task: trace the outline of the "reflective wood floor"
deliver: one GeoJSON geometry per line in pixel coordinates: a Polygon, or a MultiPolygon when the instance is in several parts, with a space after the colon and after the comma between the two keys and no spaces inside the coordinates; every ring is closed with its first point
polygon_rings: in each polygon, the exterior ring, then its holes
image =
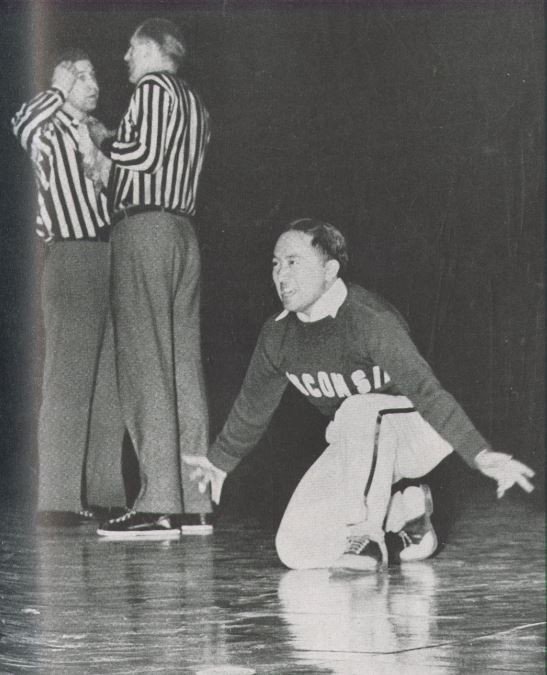
{"type": "Polygon", "coordinates": [[[459,518],[444,550],[431,561],[395,568],[378,575],[329,576],[326,571],[297,572],[284,569],[274,556],[273,533],[250,523],[220,524],[213,537],[184,537],[180,542],[162,543],[108,542],[96,537],[93,526],[72,530],[33,530],[28,514],[5,509],[0,522],[0,673],[78,674],[111,673],[271,674],[330,673],[345,675],[409,673],[544,673],[544,520],[542,511],[520,500],[469,506],[459,518]]]}

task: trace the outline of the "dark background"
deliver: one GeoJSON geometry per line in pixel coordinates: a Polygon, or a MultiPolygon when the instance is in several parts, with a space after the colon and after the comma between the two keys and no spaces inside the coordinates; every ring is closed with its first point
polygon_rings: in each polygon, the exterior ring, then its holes
{"type": "MultiPolygon", "coordinates": [[[[191,46],[185,76],[202,93],[213,119],[213,136],[201,185],[198,221],[203,258],[203,348],[210,394],[212,432],[218,432],[236,394],[262,321],[278,307],[269,278],[272,245],[278,225],[300,215],[328,219],[347,233],[352,252],[351,279],[384,295],[406,315],[417,343],[447,389],[454,394],[495,449],[510,452],[539,471],[535,501],[542,501],[544,440],[544,189],[544,4],[532,1],[340,2],[79,2],[2,2],[2,97],[0,121],[3,133],[0,262],[0,315],[2,342],[0,370],[0,487],[5,494],[31,502],[36,480],[34,437],[40,366],[31,356],[31,344],[39,342],[40,325],[37,295],[40,255],[33,231],[33,182],[28,162],[10,134],[9,120],[20,104],[47,82],[52,52],[74,44],[87,48],[96,66],[102,91],[97,116],[115,127],[132,93],[123,59],[133,28],[150,15],[169,18],[184,26],[191,46]]],[[[290,391],[261,444],[227,481],[223,510],[236,515],[251,510],[275,522],[301,473],[322,448],[323,419],[290,391]]],[[[473,479],[471,473],[454,461],[440,470],[441,485],[458,492],[473,479]]]]}

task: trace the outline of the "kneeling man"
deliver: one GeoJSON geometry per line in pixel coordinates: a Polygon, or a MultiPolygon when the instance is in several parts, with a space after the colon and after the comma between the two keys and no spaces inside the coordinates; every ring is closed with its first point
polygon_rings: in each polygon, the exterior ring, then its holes
{"type": "Polygon", "coordinates": [[[447,455],[455,450],[481,472],[497,481],[498,498],[516,482],[529,493],[533,471],[507,454],[492,451],[454,398],[444,390],[412,341],[404,319],[387,301],[359,286],[345,284],[341,277],[349,260],[344,236],[330,224],[306,218],[291,222],[276,243],[273,258],[273,279],[284,310],[264,324],[241,390],[222,431],[210,449],[207,458],[185,456],[202,488],[211,482],[213,499],[218,502],[224,477],[261,438],[289,382],[298,389],[309,401],[332,419],[326,431],[327,448],[304,476],[288,504],[276,537],[277,553],[284,564],[295,569],[325,567],[355,570],[375,570],[389,562],[384,538],[387,531],[399,534],[398,559],[402,562],[426,559],[434,553],[438,543],[430,518],[433,508],[430,491],[426,485],[391,494],[393,484],[403,478],[416,479],[430,472],[447,455]]]}

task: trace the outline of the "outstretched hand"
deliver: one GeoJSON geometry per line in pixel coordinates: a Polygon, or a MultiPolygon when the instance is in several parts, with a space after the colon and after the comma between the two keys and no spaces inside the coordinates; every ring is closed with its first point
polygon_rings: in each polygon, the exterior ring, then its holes
{"type": "Polygon", "coordinates": [[[221,490],[227,473],[213,465],[206,457],[183,454],[182,458],[185,463],[192,467],[190,474],[191,479],[198,482],[198,488],[203,494],[206,490],[209,484],[211,487],[211,499],[218,505],[220,501],[221,490]]]}
{"type": "Polygon", "coordinates": [[[515,483],[528,493],[534,491],[534,486],[528,479],[534,477],[535,473],[533,470],[524,464],[512,458],[512,456],[504,453],[495,452],[485,449],[479,453],[475,458],[475,462],[479,470],[485,475],[493,479],[497,482],[497,498],[503,497],[506,491],[512,487],[515,483]]]}

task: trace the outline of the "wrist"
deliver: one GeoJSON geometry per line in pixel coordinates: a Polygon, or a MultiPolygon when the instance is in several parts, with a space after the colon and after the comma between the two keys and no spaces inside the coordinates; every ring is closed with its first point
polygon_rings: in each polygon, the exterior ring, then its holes
{"type": "Polygon", "coordinates": [[[109,158],[111,153],[114,141],[114,137],[105,137],[101,142],[99,146],[100,151],[105,155],[109,158]]]}
{"type": "Polygon", "coordinates": [[[206,460],[208,464],[209,469],[214,473],[217,474],[221,474],[224,478],[227,474],[227,472],[215,464],[207,457],[206,456],[206,460]]]}
{"type": "Polygon", "coordinates": [[[227,474],[227,472],[214,465],[212,465],[215,473],[220,476],[223,480],[226,478],[227,474]]]}
{"type": "Polygon", "coordinates": [[[485,448],[476,455],[474,459],[476,465],[480,468],[488,468],[492,466],[498,467],[512,460],[513,456],[506,453],[497,452],[487,448],[485,448]]]}

